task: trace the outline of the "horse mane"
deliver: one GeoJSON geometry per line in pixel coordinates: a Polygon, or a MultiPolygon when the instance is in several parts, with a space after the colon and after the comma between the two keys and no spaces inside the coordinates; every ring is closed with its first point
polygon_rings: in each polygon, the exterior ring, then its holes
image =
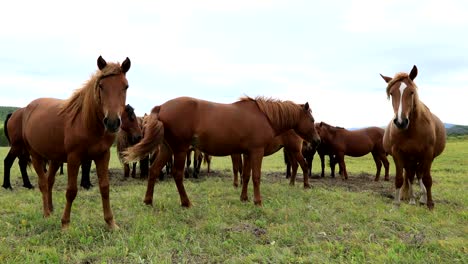
{"type": "Polygon", "coordinates": [[[74,91],[71,97],[65,100],[60,107],[59,114],[71,114],[72,123],[74,122],[77,116],[81,113],[82,120],[87,128],[91,128],[97,121],[98,117],[94,110],[100,105],[100,95],[98,85],[101,79],[109,76],[121,74],[122,70],[119,63],[107,63],[106,67],[102,70],[98,70],[91,76],[89,80],[84,83],[82,87],[74,91]]]}
{"type": "Polygon", "coordinates": [[[406,78],[407,78],[411,85],[412,84],[417,90],[417,87],[415,83],[410,79],[408,73],[403,72],[399,72],[394,76],[390,82],[388,82],[386,90],[388,100],[390,97],[390,88],[396,83],[406,78]]]}
{"type": "Polygon", "coordinates": [[[291,101],[282,101],[278,99],[268,98],[261,96],[259,96],[254,99],[247,96],[240,98],[240,101],[251,101],[255,102],[261,111],[265,114],[272,125],[276,127],[288,127],[292,126],[296,123],[299,118],[301,109],[302,111],[301,105],[295,103],[291,101]]]}

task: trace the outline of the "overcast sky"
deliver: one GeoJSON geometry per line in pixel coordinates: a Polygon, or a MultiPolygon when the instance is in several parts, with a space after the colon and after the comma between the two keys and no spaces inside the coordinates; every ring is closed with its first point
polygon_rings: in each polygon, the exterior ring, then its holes
{"type": "Polygon", "coordinates": [[[97,68],[96,61],[100,54],[108,61],[122,62],[128,56],[133,64],[127,75],[130,87],[127,96],[127,102],[134,106],[138,115],[151,111],[152,107],[179,96],[188,96],[229,104],[244,95],[254,97],[259,95],[302,103],[309,102],[316,120],[345,127],[384,126],[392,119],[393,111],[385,93],[386,84],[378,73],[391,76],[400,71],[409,72],[414,64],[418,66],[419,74],[415,81],[419,88],[420,98],[443,122],[468,125],[468,1],[397,1],[310,1],[260,1],[250,0],[222,1],[218,0],[204,1],[27,1],[16,0],[2,3],[0,22],[0,106],[25,106],[32,100],[39,97],[67,98],[88,79],[97,68]]]}

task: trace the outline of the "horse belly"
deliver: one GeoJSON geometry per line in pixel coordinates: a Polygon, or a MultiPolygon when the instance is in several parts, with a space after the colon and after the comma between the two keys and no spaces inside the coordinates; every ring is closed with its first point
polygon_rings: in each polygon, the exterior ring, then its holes
{"type": "Polygon", "coordinates": [[[64,147],[64,136],[63,121],[61,117],[57,115],[57,109],[54,107],[35,107],[33,110],[26,114],[28,116],[23,121],[23,138],[32,151],[44,158],[50,160],[54,160],[63,161],[65,155],[66,155],[64,147]]]}

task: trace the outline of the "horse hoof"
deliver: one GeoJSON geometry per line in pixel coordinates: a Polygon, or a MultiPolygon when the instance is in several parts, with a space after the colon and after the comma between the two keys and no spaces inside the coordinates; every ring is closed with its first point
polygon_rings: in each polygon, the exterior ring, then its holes
{"type": "Polygon", "coordinates": [[[63,232],[68,230],[69,228],[69,223],[66,224],[62,223],[62,225],[61,229],[63,232]]]}
{"type": "Polygon", "coordinates": [[[240,198],[241,202],[248,202],[248,197],[245,197],[241,196],[240,198]]]}
{"type": "Polygon", "coordinates": [[[309,189],[312,187],[308,184],[304,184],[304,189],[309,189]]]}
{"type": "Polygon", "coordinates": [[[240,186],[236,183],[235,183],[232,185],[236,188],[238,188],[240,186]]]}
{"type": "Polygon", "coordinates": [[[113,221],[109,222],[111,223],[107,223],[107,226],[110,231],[115,231],[120,229],[120,227],[113,221]]]}
{"type": "Polygon", "coordinates": [[[144,203],[145,204],[151,206],[153,206],[152,200],[146,200],[145,198],[144,203]]]}
{"type": "Polygon", "coordinates": [[[182,202],[181,205],[183,207],[190,208],[192,206],[190,202],[191,201],[186,201],[188,202],[182,202]]]}
{"type": "Polygon", "coordinates": [[[254,201],[255,206],[262,207],[262,201],[261,200],[259,201],[254,201]]]}

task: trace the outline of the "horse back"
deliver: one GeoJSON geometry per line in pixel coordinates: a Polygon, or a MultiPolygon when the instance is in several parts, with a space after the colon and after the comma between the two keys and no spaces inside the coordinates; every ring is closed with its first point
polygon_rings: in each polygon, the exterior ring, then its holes
{"type": "Polygon", "coordinates": [[[216,156],[223,156],[242,152],[248,148],[263,147],[271,141],[275,135],[273,130],[267,118],[259,109],[255,102],[239,102],[231,104],[226,104],[218,103],[187,97],[180,97],[169,101],[161,105],[159,113],[159,120],[164,123],[164,132],[165,138],[173,148],[179,146],[183,148],[194,145],[204,152],[216,156]]]}

